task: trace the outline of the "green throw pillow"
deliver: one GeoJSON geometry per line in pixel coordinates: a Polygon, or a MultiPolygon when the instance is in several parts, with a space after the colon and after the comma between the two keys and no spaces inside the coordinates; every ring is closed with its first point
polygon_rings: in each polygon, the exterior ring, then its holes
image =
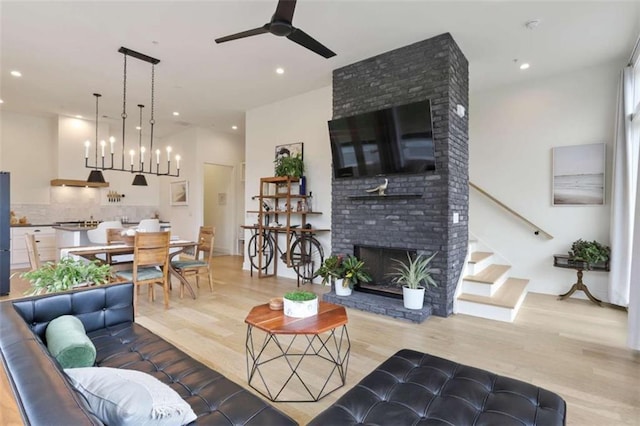
{"type": "Polygon", "coordinates": [[[52,356],[58,361],[63,368],[68,368],[89,367],[94,365],[96,357],[96,350],[94,345],[86,334],[84,327],[81,321],[74,316],[68,315],[64,315],[51,321],[47,327],[46,332],[47,347],[52,356]]]}

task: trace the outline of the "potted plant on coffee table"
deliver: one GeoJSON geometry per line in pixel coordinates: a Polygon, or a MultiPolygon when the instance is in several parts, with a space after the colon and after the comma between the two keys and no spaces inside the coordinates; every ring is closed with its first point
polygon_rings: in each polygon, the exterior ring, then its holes
{"type": "Polygon", "coordinates": [[[77,260],[70,257],[66,257],[61,259],[58,263],[48,262],[37,269],[21,274],[21,277],[31,282],[31,288],[24,294],[33,295],[65,291],[78,287],[89,285],[100,285],[108,283],[111,275],[110,265],[106,264],[102,264],[98,261],[91,261],[77,260]]]}
{"type": "Polygon", "coordinates": [[[354,284],[361,282],[367,282],[371,281],[371,276],[364,270],[365,262],[352,255],[348,255],[342,262],[342,279],[343,277],[342,285],[336,284],[336,295],[347,296],[351,294],[354,284]]]}
{"type": "Polygon", "coordinates": [[[430,265],[437,252],[428,257],[419,254],[414,260],[408,255],[408,263],[393,259],[400,265],[389,275],[393,276],[392,281],[402,286],[404,307],[408,309],[422,309],[424,302],[425,287],[422,284],[438,287],[432,276],[433,270],[430,265]]]}
{"type": "Polygon", "coordinates": [[[297,318],[305,318],[313,315],[317,315],[318,311],[318,299],[317,294],[308,291],[298,290],[292,292],[286,293],[283,298],[283,305],[284,315],[297,318]]]}

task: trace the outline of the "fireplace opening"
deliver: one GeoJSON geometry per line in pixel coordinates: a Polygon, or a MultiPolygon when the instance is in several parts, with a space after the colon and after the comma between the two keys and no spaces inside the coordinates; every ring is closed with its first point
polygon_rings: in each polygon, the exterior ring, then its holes
{"type": "Polygon", "coordinates": [[[405,263],[407,262],[407,255],[414,259],[418,253],[414,250],[411,250],[359,245],[354,245],[354,255],[365,263],[365,268],[372,278],[371,282],[365,283],[358,283],[354,286],[354,290],[364,292],[382,295],[389,297],[402,298],[402,287],[392,282],[392,278],[390,275],[399,265],[395,260],[405,263]]]}

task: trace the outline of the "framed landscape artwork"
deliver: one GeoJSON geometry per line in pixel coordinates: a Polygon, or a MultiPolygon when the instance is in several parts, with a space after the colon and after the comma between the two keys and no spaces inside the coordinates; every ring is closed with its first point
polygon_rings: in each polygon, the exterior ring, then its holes
{"type": "Polygon", "coordinates": [[[556,206],[571,205],[604,205],[605,143],[559,147],[553,148],[553,160],[552,205],[556,206]]]}
{"type": "Polygon", "coordinates": [[[172,206],[184,206],[188,205],[188,181],[180,181],[176,182],[172,182],[170,185],[170,200],[172,206]]]}

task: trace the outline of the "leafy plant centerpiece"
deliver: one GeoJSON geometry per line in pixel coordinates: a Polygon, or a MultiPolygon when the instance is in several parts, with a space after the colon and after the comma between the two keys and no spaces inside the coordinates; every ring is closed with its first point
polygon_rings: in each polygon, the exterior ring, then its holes
{"type": "Polygon", "coordinates": [[[92,284],[101,285],[109,282],[111,272],[109,264],[101,265],[99,261],[95,261],[89,262],[81,260],[75,260],[69,257],[64,257],[57,263],[48,262],[39,268],[35,270],[23,273],[21,276],[31,282],[31,289],[26,292],[27,295],[35,295],[45,293],[52,293],[69,290],[84,284],[92,284]]]}
{"type": "Polygon", "coordinates": [[[284,315],[297,318],[303,318],[315,315],[318,313],[318,299],[317,294],[307,291],[300,290],[286,293],[283,298],[283,305],[284,315]]]}
{"type": "Polygon", "coordinates": [[[608,261],[610,256],[610,248],[595,241],[590,242],[580,239],[572,243],[571,249],[568,253],[572,260],[585,262],[587,264],[587,268],[590,269],[591,265],[608,261]]]}
{"type": "Polygon", "coordinates": [[[280,157],[274,161],[276,165],[275,166],[275,176],[286,176],[299,178],[303,175],[304,171],[304,164],[300,153],[292,156],[286,156],[280,157]]]}

